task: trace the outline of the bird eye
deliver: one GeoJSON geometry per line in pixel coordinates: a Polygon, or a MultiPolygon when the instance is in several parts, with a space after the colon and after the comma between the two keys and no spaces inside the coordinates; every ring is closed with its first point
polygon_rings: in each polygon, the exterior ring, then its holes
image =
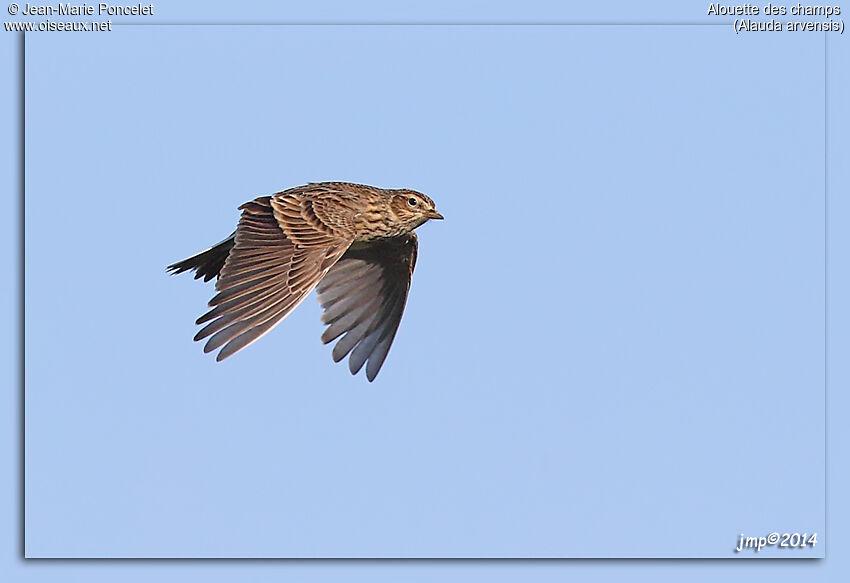
{"type": "Polygon", "coordinates": [[[409,205],[409,206],[413,207],[417,205],[418,201],[416,198],[412,197],[410,199],[409,197],[407,201],[409,205]]]}

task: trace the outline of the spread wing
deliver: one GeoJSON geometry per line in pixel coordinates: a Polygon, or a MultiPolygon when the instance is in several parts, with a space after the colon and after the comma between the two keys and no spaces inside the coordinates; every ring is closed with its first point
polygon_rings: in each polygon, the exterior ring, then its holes
{"type": "Polygon", "coordinates": [[[366,364],[366,375],[369,381],[374,380],[386,357],[397,331],[404,310],[417,255],[417,237],[413,232],[404,236],[353,245],[331,269],[318,285],[317,289],[319,301],[324,310],[322,321],[329,326],[322,335],[322,342],[328,343],[341,336],[333,350],[333,358],[337,363],[350,353],[349,368],[354,375],[366,364]]]}
{"type": "Polygon", "coordinates": [[[353,238],[326,225],[317,214],[310,199],[289,195],[259,198],[241,206],[242,213],[235,235],[233,247],[225,261],[216,284],[217,294],[208,302],[212,309],[198,319],[197,324],[207,323],[195,337],[195,341],[210,337],[204,348],[205,353],[222,347],[215,360],[220,361],[245,347],[265,334],[293,310],[346,251],[353,238]]]}

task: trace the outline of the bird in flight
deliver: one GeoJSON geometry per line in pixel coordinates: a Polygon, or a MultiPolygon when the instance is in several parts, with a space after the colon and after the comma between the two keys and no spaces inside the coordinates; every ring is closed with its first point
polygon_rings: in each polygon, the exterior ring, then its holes
{"type": "Polygon", "coordinates": [[[235,232],[215,246],[166,268],[173,274],[194,270],[196,279],[216,279],[216,295],[208,302],[211,309],[195,321],[199,325],[205,324],[193,339],[207,339],[203,352],[219,351],[215,360],[223,360],[260,338],[290,313],[316,287],[323,313],[322,322],[328,326],[320,338],[326,344],[339,338],[331,354],[337,363],[350,353],[349,370],[356,375],[365,363],[368,381],[375,378],[385,360],[401,320],[417,255],[417,235],[412,231],[431,219],[444,219],[428,196],[410,189],[386,189],[344,182],[321,182],[300,186],[250,201],[239,207],[242,213],[235,232]]]}

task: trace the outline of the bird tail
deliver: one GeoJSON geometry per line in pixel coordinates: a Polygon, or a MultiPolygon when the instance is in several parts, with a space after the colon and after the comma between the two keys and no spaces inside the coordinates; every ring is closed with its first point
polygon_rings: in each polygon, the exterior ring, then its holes
{"type": "Polygon", "coordinates": [[[230,237],[211,247],[193,256],[168,266],[167,269],[173,275],[191,270],[195,270],[194,278],[197,279],[203,277],[205,282],[219,276],[224,263],[235,243],[235,232],[230,237]]]}

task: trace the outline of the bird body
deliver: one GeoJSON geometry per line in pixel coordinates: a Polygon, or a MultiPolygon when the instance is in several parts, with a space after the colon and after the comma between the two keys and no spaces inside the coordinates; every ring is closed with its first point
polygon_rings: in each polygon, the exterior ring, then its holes
{"type": "Polygon", "coordinates": [[[204,325],[194,340],[207,339],[204,352],[220,349],[216,360],[223,360],[258,339],[283,319],[317,286],[320,305],[325,309],[321,320],[328,326],[321,338],[325,344],[341,337],[332,351],[335,362],[350,354],[349,367],[354,375],[366,364],[366,378],[373,381],[381,367],[394,338],[403,313],[419,244],[413,230],[431,219],[442,219],[430,198],[410,189],[386,189],[344,182],[325,182],[296,187],[243,204],[241,217],[235,233],[217,245],[167,268],[174,274],[194,269],[196,279],[203,277],[206,282],[216,277],[216,294],[209,302],[211,309],[196,321],[204,325]]]}

